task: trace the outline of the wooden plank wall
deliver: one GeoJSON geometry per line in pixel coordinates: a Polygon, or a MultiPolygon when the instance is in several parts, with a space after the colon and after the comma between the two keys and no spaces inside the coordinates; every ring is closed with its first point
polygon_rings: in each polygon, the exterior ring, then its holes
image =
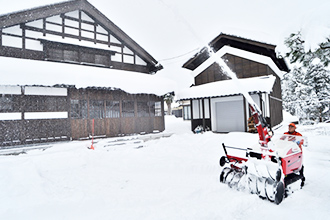
{"type": "MultiPolygon", "coordinates": [[[[94,136],[107,137],[111,137],[134,134],[147,133],[151,133],[155,130],[162,131],[165,129],[163,106],[163,102],[161,109],[162,113],[161,116],[155,116],[151,113],[150,116],[139,116],[137,102],[162,102],[162,97],[148,94],[129,94],[120,90],[107,90],[81,89],[77,90],[72,88],[69,92],[70,100],[83,100],[87,101],[88,114],[88,118],[70,118],[71,123],[72,137],[74,139],[81,139],[88,138],[92,135],[93,127],[93,119],[91,116],[90,102],[95,101],[119,101],[120,105],[120,113],[119,117],[115,118],[106,117],[105,114],[99,118],[94,118],[94,136]],[[123,101],[130,101],[134,102],[134,115],[128,116],[123,115],[123,101]]],[[[103,111],[106,112],[106,105],[105,103],[103,111]]]]}
{"type": "Polygon", "coordinates": [[[283,110],[282,103],[281,84],[281,80],[276,75],[276,78],[272,94],[271,92],[269,97],[270,103],[270,111],[271,125],[274,126],[278,125],[279,124],[283,121],[283,110]]]}
{"type": "MultiPolygon", "coordinates": [[[[235,73],[236,73],[238,78],[245,78],[261,76],[270,75],[269,70],[270,68],[266,65],[256,62],[235,56],[233,55],[227,54],[223,56],[223,58],[227,63],[228,67],[235,73]]],[[[226,74],[224,74],[217,64],[212,65],[197,76],[195,78],[195,85],[200,85],[212,82],[230,79],[226,74]]]]}

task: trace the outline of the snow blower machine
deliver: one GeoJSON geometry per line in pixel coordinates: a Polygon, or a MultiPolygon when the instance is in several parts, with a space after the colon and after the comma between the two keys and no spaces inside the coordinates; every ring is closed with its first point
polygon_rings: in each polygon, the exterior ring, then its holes
{"type": "Polygon", "coordinates": [[[285,197],[292,192],[290,186],[294,186],[300,188],[304,186],[305,178],[303,172],[304,168],[303,161],[302,147],[306,139],[302,136],[281,135],[277,140],[273,139],[273,133],[270,126],[255,105],[249,104],[250,108],[259,137],[259,143],[251,148],[240,148],[228,146],[222,143],[225,155],[220,158],[220,166],[224,167],[220,175],[220,182],[228,184],[232,188],[239,190],[243,190],[247,189],[251,193],[259,195],[260,198],[268,200],[276,204],[280,204],[285,197]],[[245,156],[234,156],[228,154],[228,149],[243,152],[245,156]]]}

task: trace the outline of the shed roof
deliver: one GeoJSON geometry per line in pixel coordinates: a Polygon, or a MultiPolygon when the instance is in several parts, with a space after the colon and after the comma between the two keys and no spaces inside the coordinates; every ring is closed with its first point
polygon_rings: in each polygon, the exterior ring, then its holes
{"type": "Polygon", "coordinates": [[[256,77],[239,79],[234,81],[235,80],[227,80],[219,81],[192,87],[181,90],[178,95],[178,100],[198,99],[200,98],[219,97],[243,94],[242,92],[254,93],[255,92],[264,92],[269,93],[271,92],[276,78],[272,75],[267,75],[269,76],[256,77]]]}

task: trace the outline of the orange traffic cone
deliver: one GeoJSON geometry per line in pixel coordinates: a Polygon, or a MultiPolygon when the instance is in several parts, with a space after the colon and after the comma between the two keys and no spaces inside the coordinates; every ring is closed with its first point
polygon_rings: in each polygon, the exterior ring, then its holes
{"type": "Polygon", "coordinates": [[[93,145],[94,135],[94,118],[92,121],[92,144],[90,148],[90,149],[95,150],[93,145]]]}

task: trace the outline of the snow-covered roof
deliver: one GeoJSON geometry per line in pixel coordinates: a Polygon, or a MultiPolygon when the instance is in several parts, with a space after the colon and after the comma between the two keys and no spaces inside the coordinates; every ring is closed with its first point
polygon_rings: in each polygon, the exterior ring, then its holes
{"type": "Polygon", "coordinates": [[[8,14],[11,12],[16,12],[14,13],[20,12],[24,12],[22,11],[34,9],[40,7],[40,5],[49,5],[55,4],[61,2],[65,2],[74,1],[72,0],[43,0],[41,4],[40,1],[36,0],[31,0],[27,1],[19,1],[19,4],[6,4],[1,7],[0,12],[0,16],[8,14]]]}
{"type": "Polygon", "coordinates": [[[267,76],[240,79],[236,80],[226,80],[214,82],[188,88],[181,90],[178,94],[178,100],[201,98],[212,97],[218,97],[225,96],[242,94],[246,92],[264,92],[268,93],[271,92],[276,78],[272,75],[267,76]]]}
{"type": "Polygon", "coordinates": [[[4,57],[0,57],[0,64],[1,68],[0,75],[0,85],[37,85],[52,86],[58,84],[74,85],[78,88],[95,87],[107,87],[118,88],[132,94],[145,93],[159,95],[163,95],[174,90],[176,84],[172,80],[158,76],[158,74],[153,75],[128,71],[109,69],[110,68],[93,67],[89,66],[64,63],[30,60],[4,57]]]}
{"type": "MultiPolygon", "coordinates": [[[[239,49],[231,47],[226,45],[216,52],[215,55],[217,57],[223,57],[226,53],[230,54],[243,58],[257,62],[267,65],[278,75],[278,77],[282,79],[284,74],[276,65],[270,57],[266,56],[239,49]]],[[[194,69],[192,73],[193,77],[195,77],[198,75],[210,66],[215,62],[215,60],[213,56],[211,56],[199,66],[195,69],[194,69]]]]}
{"type": "MultiPolygon", "coordinates": [[[[114,35],[115,41],[116,41],[125,46],[123,50],[129,48],[131,54],[135,53],[139,57],[148,64],[148,68],[150,73],[155,72],[163,68],[162,65],[143,48],[108,18],[86,0],[72,0],[68,1],[63,1],[59,3],[36,7],[22,11],[14,12],[8,14],[0,15],[0,28],[4,28],[22,24],[26,24],[26,22],[30,22],[41,21],[46,18],[50,19],[52,17],[56,20],[55,25],[60,26],[63,20],[59,17],[56,19],[56,16],[63,15],[68,15],[65,13],[70,13],[76,11],[84,11],[81,15],[88,21],[92,21],[94,25],[96,24],[101,26],[103,30],[103,33],[111,33],[112,39],[114,35]],[[58,18],[61,20],[57,20],[58,18]]],[[[76,20],[81,18],[77,14],[72,18],[76,20]]],[[[87,28],[87,33],[88,32],[95,32],[92,30],[87,28]]],[[[68,33],[66,33],[61,37],[68,37],[68,33]]],[[[60,33],[55,31],[55,35],[60,35],[60,33]]],[[[89,37],[91,41],[95,37],[89,37]]],[[[74,35],[78,35],[76,31],[74,35]]],[[[81,29],[86,31],[86,30],[85,28],[81,29]]]]}

